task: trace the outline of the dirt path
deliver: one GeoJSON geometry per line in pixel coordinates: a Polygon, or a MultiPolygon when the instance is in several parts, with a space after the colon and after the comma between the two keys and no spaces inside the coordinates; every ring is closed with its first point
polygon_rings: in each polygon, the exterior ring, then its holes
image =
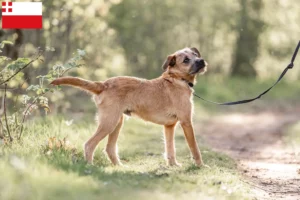
{"type": "Polygon", "coordinates": [[[238,161],[239,168],[246,178],[246,181],[253,185],[259,199],[300,199],[300,175],[298,171],[300,168],[300,154],[288,148],[283,144],[282,137],[287,127],[288,126],[300,120],[300,115],[295,110],[292,112],[281,113],[269,112],[262,112],[255,114],[246,114],[238,113],[220,116],[214,118],[205,122],[198,127],[206,142],[216,150],[226,153],[238,161]]]}

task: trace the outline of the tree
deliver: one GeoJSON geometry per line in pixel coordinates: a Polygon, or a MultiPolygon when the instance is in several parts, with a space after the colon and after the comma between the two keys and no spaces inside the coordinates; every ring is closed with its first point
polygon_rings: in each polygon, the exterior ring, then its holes
{"type": "Polygon", "coordinates": [[[241,76],[245,77],[256,76],[257,74],[254,67],[254,61],[257,59],[259,46],[259,39],[260,35],[263,31],[264,22],[260,18],[261,13],[263,9],[263,4],[262,0],[250,0],[252,1],[244,0],[240,0],[241,9],[239,13],[240,18],[240,22],[238,26],[238,35],[235,53],[235,57],[233,61],[232,75],[237,76],[241,76]]]}

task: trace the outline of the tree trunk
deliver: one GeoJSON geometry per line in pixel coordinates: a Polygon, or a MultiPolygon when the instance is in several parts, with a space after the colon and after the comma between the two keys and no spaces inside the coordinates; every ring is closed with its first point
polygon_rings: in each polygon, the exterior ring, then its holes
{"type": "Polygon", "coordinates": [[[235,53],[235,57],[233,60],[232,76],[255,77],[257,74],[254,67],[254,63],[258,55],[259,37],[263,30],[264,23],[259,19],[263,7],[262,0],[240,0],[241,8],[240,15],[239,13],[240,18],[240,22],[238,26],[238,36],[236,48],[235,53]]]}

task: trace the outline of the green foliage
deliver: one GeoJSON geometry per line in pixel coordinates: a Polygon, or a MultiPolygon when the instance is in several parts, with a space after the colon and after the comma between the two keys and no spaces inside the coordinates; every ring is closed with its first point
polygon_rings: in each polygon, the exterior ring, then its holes
{"type": "Polygon", "coordinates": [[[12,62],[8,64],[6,68],[9,70],[16,71],[21,69],[32,60],[29,58],[18,58],[17,60],[12,62]]]}
{"type": "MultiPolygon", "coordinates": [[[[54,79],[61,76],[66,72],[74,68],[77,68],[83,65],[82,61],[86,51],[78,49],[77,51],[71,59],[63,65],[56,65],[52,67],[51,71],[50,69],[46,75],[40,75],[36,77],[39,81],[39,84],[35,85],[36,84],[29,85],[25,91],[29,94],[17,95],[22,97],[21,98],[22,107],[15,108],[15,112],[10,115],[6,114],[0,117],[0,122],[1,128],[0,137],[9,137],[11,142],[13,138],[21,139],[24,124],[26,116],[30,115],[39,108],[43,108],[46,114],[51,111],[49,109],[47,93],[51,92],[52,93],[55,89],[50,87],[49,83],[54,79]]],[[[7,83],[17,78],[22,72],[29,64],[33,63],[34,60],[27,58],[18,58],[18,59],[7,64],[5,68],[1,71],[0,76],[0,81],[2,84],[7,83]]],[[[50,47],[46,47],[46,51],[54,51],[54,48],[50,47]]],[[[40,60],[40,55],[34,59],[36,60],[40,60]]],[[[3,44],[10,44],[8,41],[3,44]]],[[[61,89],[57,86],[56,89],[61,89]]],[[[3,58],[7,61],[6,57],[3,58]]]]}
{"type": "Polygon", "coordinates": [[[0,49],[3,49],[5,45],[9,44],[12,45],[13,43],[11,41],[5,40],[1,42],[0,43],[0,49]]]}
{"type": "Polygon", "coordinates": [[[49,47],[47,46],[45,50],[48,51],[53,51],[54,53],[55,49],[54,47],[49,47]]]}
{"type": "Polygon", "coordinates": [[[76,120],[70,126],[65,119],[57,117],[45,120],[35,120],[30,122],[24,131],[25,138],[22,143],[14,143],[11,147],[0,145],[0,177],[1,199],[49,199],[75,199],[79,198],[88,199],[174,199],[250,199],[251,192],[238,173],[234,161],[227,156],[212,151],[201,144],[204,160],[212,169],[200,168],[193,165],[190,157],[188,148],[181,132],[176,135],[178,159],[184,166],[180,167],[167,167],[163,158],[163,144],[161,140],[161,127],[153,124],[146,124],[141,121],[127,120],[119,139],[119,150],[120,156],[125,166],[121,167],[113,167],[107,160],[102,151],[105,146],[105,142],[101,142],[95,156],[95,166],[87,165],[83,158],[82,145],[96,127],[88,121],[76,120]]]}

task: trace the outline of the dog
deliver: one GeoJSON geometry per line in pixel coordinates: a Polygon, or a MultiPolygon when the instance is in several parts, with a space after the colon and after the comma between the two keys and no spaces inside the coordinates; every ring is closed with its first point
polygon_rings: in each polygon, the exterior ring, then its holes
{"type": "Polygon", "coordinates": [[[64,77],[58,78],[51,82],[52,85],[65,85],[74,86],[89,92],[94,95],[94,100],[98,110],[99,123],[96,132],[84,145],[84,153],[85,159],[88,163],[92,164],[95,149],[100,141],[108,135],[108,141],[105,150],[113,165],[121,165],[117,150],[117,142],[118,136],[123,124],[124,115],[135,116],[154,123],[159,124],[164,126],[165,152],[167,164],[171,166],[180,166],[176,159],[175,150],[174,132],[176,124],[179,122],[183,129],[186,140],[196,165],[199,166],[204,166],[199,148],[196,141],[192,120],[193,107],[192,96],[193,91],[192,87],[196,82],[197,75],[205,72],[207,68],[207,63],[201,56],[196,47],[180,49],[167,57],[162,67],[164,71],[160,77],[150,80],[124,76],[110,78],[105,81],[96,82],[74,77],[64,77]]]}

